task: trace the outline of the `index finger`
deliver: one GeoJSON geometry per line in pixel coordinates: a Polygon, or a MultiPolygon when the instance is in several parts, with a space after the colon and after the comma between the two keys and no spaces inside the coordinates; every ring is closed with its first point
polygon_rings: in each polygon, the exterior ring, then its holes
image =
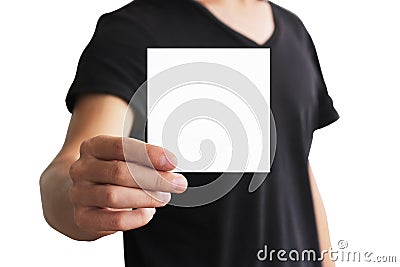
{"type": "Polygon", "coordinates": [[[176,166],[176,158],[173,153],[161,147],[149,144],[136,139],[125,137],[117,137],[101,135],[90,139],[87,141],[86,148],[93,157],[104,160],[116,160],[132,162],[159,170],[166,171],[173,170],[176,166]]]}

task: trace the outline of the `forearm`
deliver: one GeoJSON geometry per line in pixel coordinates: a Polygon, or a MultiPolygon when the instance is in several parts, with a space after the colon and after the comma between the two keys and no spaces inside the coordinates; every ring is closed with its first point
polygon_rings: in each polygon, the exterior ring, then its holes
{"type": "Polygon", "coordinates": [[[80,97],[74,108],[67,134],[64,144],[60,152],[49,166],[43,173],[40,179],[40,183],[43,211],[45,218],[49,225],[58,231],[71,238],[78,240],[95,240],[101,236],[91,236],[76,225],[74,218],[74,207],[69,196],[69,189],[72,183],[69,173],[70,165],[80,157],[80,147],[83,141],[98,135],[107,135],[120,136],[122,126],[126,126],[129,130],[133,123],[133,112],[129,109],[125,101],[115,96],[99,94],[87,94],[80,97]]]}
{"type": "Polygon", "coordinates": [[[86,240],[88,241],[97,239],[97,237],[91,236],[76,226],[74,219],[74,209],[69,197],[69,189],[71,185],[71,180],[69,176],[69,168],[74,160],[72,159],[65,159],[63,160],[55,160],[43,173],[40,179],[40,187],[42,202],[43,213],[46,220],[51,227],[63,234],[75,240],[86,240]]]}

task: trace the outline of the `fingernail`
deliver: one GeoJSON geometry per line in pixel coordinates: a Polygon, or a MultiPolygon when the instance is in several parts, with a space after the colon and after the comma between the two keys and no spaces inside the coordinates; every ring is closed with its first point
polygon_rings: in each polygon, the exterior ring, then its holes
{"type": "Polygon", "coordinates": [[[160,160],[160,164],[161,166],[165,166],[167,162],[167,160],[165,156],[163,155],[160,160]]]}
{"type": "Polygon", "coordinates": [[[169,193],[163,192],[159,192],[156,197],[157,200],[164,203],[168,203],[169,202],[171,198],[171,194],[169,193]]]}
{"type": "Polygon", "coordinates": [[[174,191],[181,192],[185,191],[187,187],[188,184],[186,178],[182,175],[178,174],[176,175],[180,177],[178,178],[174,178],[176,179],[172,180],[172,183],[174,191]]]}
{"type": "Polygon", "coordinates": [[[150,210],[149,211],[151,216],[152,216],[156,213],[156,209],[154,208],[150,208],[150,210]]]}

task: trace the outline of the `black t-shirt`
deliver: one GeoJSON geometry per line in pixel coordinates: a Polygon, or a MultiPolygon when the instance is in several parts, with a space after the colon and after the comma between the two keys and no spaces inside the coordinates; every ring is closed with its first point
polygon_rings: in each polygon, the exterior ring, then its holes
{"type": "MultiPolygon", "coordinates": [[[[118,10],[104,15],[99,19],[94,36],[82,54],[75,79],[66,98],[67,107],[72,113],[76,98],[83,93],[104,93],[118,96],[128,102],[137,88],[146,80],[146,48],[151,47],[230,48],[249,48],[266,47],[271,48],[271,109],[274,115],[277,136],[276,155],[268,177],[256,192],[249,193],[248,188],[251,174],[246,174],[234,189],[221,199],[204,206],[189,208],[167,206],[158,210],[153,220],[144,227],[124,233],[125,260],[127,266],[280,266],[321,266],[319,262],[301,261],[301,253],[310,249],[320,253],[307,166],[308,156],[314,131],[335,121],[339,117],[328,94],[312,39],[298,16],[271,2],[275,24],[275,30],[271,38],[264,44],[260,45],[230,28],[221,22],[199,3],[192,0],[136,0],[118,10]],[[280,262],[273,254],[273,262],[259,260],[256,253],[266,245],[271,250],[285,249],[288,261],[280,262]],[[293,248],[300,252],[300,261],[291,261],[288,254],[293,248]]],[[[219,174],[205,173],[185,174],[190,186],[214,179],[219,174]]]]}

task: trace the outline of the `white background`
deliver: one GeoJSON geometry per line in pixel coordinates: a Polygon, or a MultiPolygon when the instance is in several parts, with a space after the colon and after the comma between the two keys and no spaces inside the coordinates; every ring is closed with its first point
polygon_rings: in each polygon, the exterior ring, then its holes
{"type": "MultiPolygon", "coordinates": [[[[398,32],[399,19],[397,1],[372,1],[368,0],[338,1],[310,1],[281,0],[275,2],[293,11],[301,17],[309,30],[316,44],[326,82],[341,119],[330,127],[316,131],[310,159],[327,210],[333,245],[340,239],[348,240],[350,248],[356,250],[370,250],[382,255],[397,255],[400,261],[399,238],[399,159],[400,141],[399,114],[399,64],[400,60],[398,32]]],[[[102,14],[117,8],[128,2],[120,0],[51,1],[47,0],[26,1],[1,1],[0,8],[2,14],[0,18],[0,68],[1,160],[2,172],[0,201],[2,206],[1,219],[1,249],[0,266],[123,266],[122,234],[118,234],[93,242],[76,242],[68,239],[47,226],[42,216],[38,182],[40,174],[61,147],[70,115],[64,106],[64,97],[73,78],[79,56],[92,35],[98,17],[102,14]]],[[[337,266],[394,266],[397,264],[343,264],[337,266]]]]}

